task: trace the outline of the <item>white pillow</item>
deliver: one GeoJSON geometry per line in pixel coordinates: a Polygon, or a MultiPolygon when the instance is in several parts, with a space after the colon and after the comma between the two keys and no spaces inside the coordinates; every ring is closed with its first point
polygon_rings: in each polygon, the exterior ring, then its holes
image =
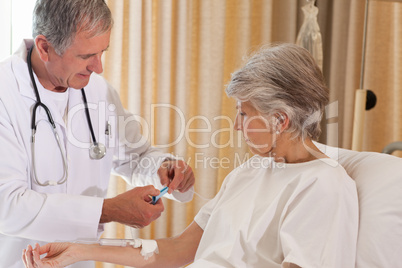
{"type": "Polygon", "coordinates": [[[375,267],[402,267],[402,159],[394,156],[380,153],[370,152],[359,152],[316,144],[319,149],[330,157],[338,161],[355,181],[357,186],[360,213],[359,220],[359,233],[357,247],[357,252],[356,267],[360,268],[375,267]]]}

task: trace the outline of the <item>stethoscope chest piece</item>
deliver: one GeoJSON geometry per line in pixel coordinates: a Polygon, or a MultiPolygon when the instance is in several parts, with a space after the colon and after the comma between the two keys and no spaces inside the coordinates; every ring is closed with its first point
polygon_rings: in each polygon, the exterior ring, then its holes
{"type": "Polygon", "coordinates": [[[106,147],[101,143],[94,143],[90,146],[89,151],[89,152],[91,159],[101,159],[105,156],[106,152],[106,147]]]}

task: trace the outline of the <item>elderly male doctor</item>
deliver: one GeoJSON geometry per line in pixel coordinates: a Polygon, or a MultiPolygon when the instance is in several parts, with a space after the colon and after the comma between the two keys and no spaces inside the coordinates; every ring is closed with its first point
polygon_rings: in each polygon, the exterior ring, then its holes
{"type": "MultiPolygon", "coordinates": [[[[171,155],[162,153],[151,147],[140,133],[140,128],[133,116],[124,110],[117,94],[101,76],[102,70],[101,55],[108,48],[112,23],[110,11],[103,0],[38,0],[34,11],[33,40],[25,40],[15,54],[0,63],[0,232],[0,268],[23,267],[21,252],[28,244],[67,240],[96,240],[102,232],[104,223],[113,221],[136,227],[143,227],[159,217],[164,208],[161,200],[154,205],[150,204],[150,196],[157,196],[163,185],[169,185],[169,197],[182,201],[191,201],[194,178],[192,170],[182,161],[173,161],[171,155]],[[105,199],[111,171],[116,173],[135,186],[141,186],[109,199],[105,199]]],[[[93,262],[74,267],[94,267],[93,262]]]]}

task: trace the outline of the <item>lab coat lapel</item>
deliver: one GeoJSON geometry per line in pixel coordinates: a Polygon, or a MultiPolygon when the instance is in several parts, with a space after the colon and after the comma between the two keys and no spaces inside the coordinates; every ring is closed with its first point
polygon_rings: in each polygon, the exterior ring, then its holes
{"type": "Polygon", "coordinates": [[[30,79],[27,62],[27,47],[25,43],[22,43],[22,44],[18,50],[14,53],[14,56],[12,62],[12,68],[16,78],[16,80],[18,84],[18,88],[20,92],[20,94],[33,100],[36,101],[36,99],[32,83],[30,79]]]}

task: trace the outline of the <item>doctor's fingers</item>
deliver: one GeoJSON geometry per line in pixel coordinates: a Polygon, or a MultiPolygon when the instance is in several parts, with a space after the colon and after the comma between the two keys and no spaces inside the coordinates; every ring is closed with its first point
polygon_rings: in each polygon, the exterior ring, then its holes
{"type": "Polygon", "coordinates": [[[160,194],[160,191],[153,186],[151,185],[147,185],[149,186],[140,187],[136,187],[117,196],[114,199],[118,200],[119,203],[128,204],[129,204],[136,201],[133,200],[140,199],[148,203],[152,200],[150,196],[156,196],[160,194]]]}
{"type": "Polygon", "coordinates": [[[172,193],[175,189],[180,190],[182,193],[184,189],[189,188],[194,184],[194,177],[193,172],[191,168],[188,164],[181,160],[172,160],[163,162],[158,172],[158,174],[161,180],[162,185],[166,185],[169,186],[169,193],[172,193]]]}
{"type": "Polygon", "coordinates": [[[139,187],[135,188],[133,190],[138,189],[142,192],[141,193],[142,198],[148,202],[152,200],[148,199],[147,198],[147,197],[152,196],[156,196],[160,194],[160,191],[157,189],[152,185],[149,185],[144,187],[138,188],[139,187]]]}
{"type": "Polygon", "coordinates": [[[166,161],[164,162],[163,162],[157,172],[160,179],[162,185],[167,186],[169,186],[172,179],[173,179],[174,173],[173,165],[171,162],[173,161],[166,161]]]}
{"type": "Polygon", "coordinates": [[[179,172],[175,172],[175,176],[170,184],[172,189],[176,189],[180,191],[181,192],[185,192],[187,191],[194,185],[195,181],[195,177],[191,167],[190,166],[186,164],[185,166],[182,166],[178,168],[179,172]],[[182,176],[178,175],[181,174],[182,176]]]}
{"type": "Polygon", "coordinates": [[[146,203],[145,206],[140,206],[135,210],[137,211],[131,211],[131,213],[126,213],[125,217],[127,217],[127,219],[122,222],[121,223],[137,228],[142,228],[148,225],[155,220],[160,217],[162,213],[164,210],[164,206],[161,199],[159,199],[155,205],[149,204],[151,203],[146,203]]]}
{"type": "Polygon", "coordinates": [[[162,200],[160,199],[153,205],[151,205],[151,209],[152,215],[153,216],[149,217],[150,221],[151,222],[155,220],[160,217],[164,210],[164,206],[162,200]]]}
{"type": "Polygon", "coordinates": [[[144,197],[148,195],[155,196],[160,194],[159,190],[157,189],[152,185],[148,185],[146,186],[138,187],[134,187],[134,188],[116,196],[118,199],[122,199],[123,200],[127,199],[128,201],[133,199],[134,198],[139,198],[144,199],[144,197]]]}
{"type": "MultiPolygon", "coordinates": [[[[141,226],[139,227],[144,227],[148,225],[153,221],[157,219],[161,215],[164,210],[164,206],[161,200],[160,200],[154,205],[149,202],[152,200],[150,196],[155,196],[159,195],[160,191],[153,188],[153,186],[147,187],[141,190],[143,191],[137,196],[132,196],[134,197],[130,200],[127,201],[131,202],[127,208],[123,216],[126,217],[129,222],[134,220],[134,225],[141,226]]],[[[121,204],[121,207],[124,207],[124,204],[121,204]]]]}
{"type": "Polygon", "coordinates": [[[194,186],[195,182],[195,175],[190,167],[186,173],[185,172],[185,177],[186,177],[184,185],[178,187],[181,187],[181,192],[187,192],[190,188],[194,186]]]}

